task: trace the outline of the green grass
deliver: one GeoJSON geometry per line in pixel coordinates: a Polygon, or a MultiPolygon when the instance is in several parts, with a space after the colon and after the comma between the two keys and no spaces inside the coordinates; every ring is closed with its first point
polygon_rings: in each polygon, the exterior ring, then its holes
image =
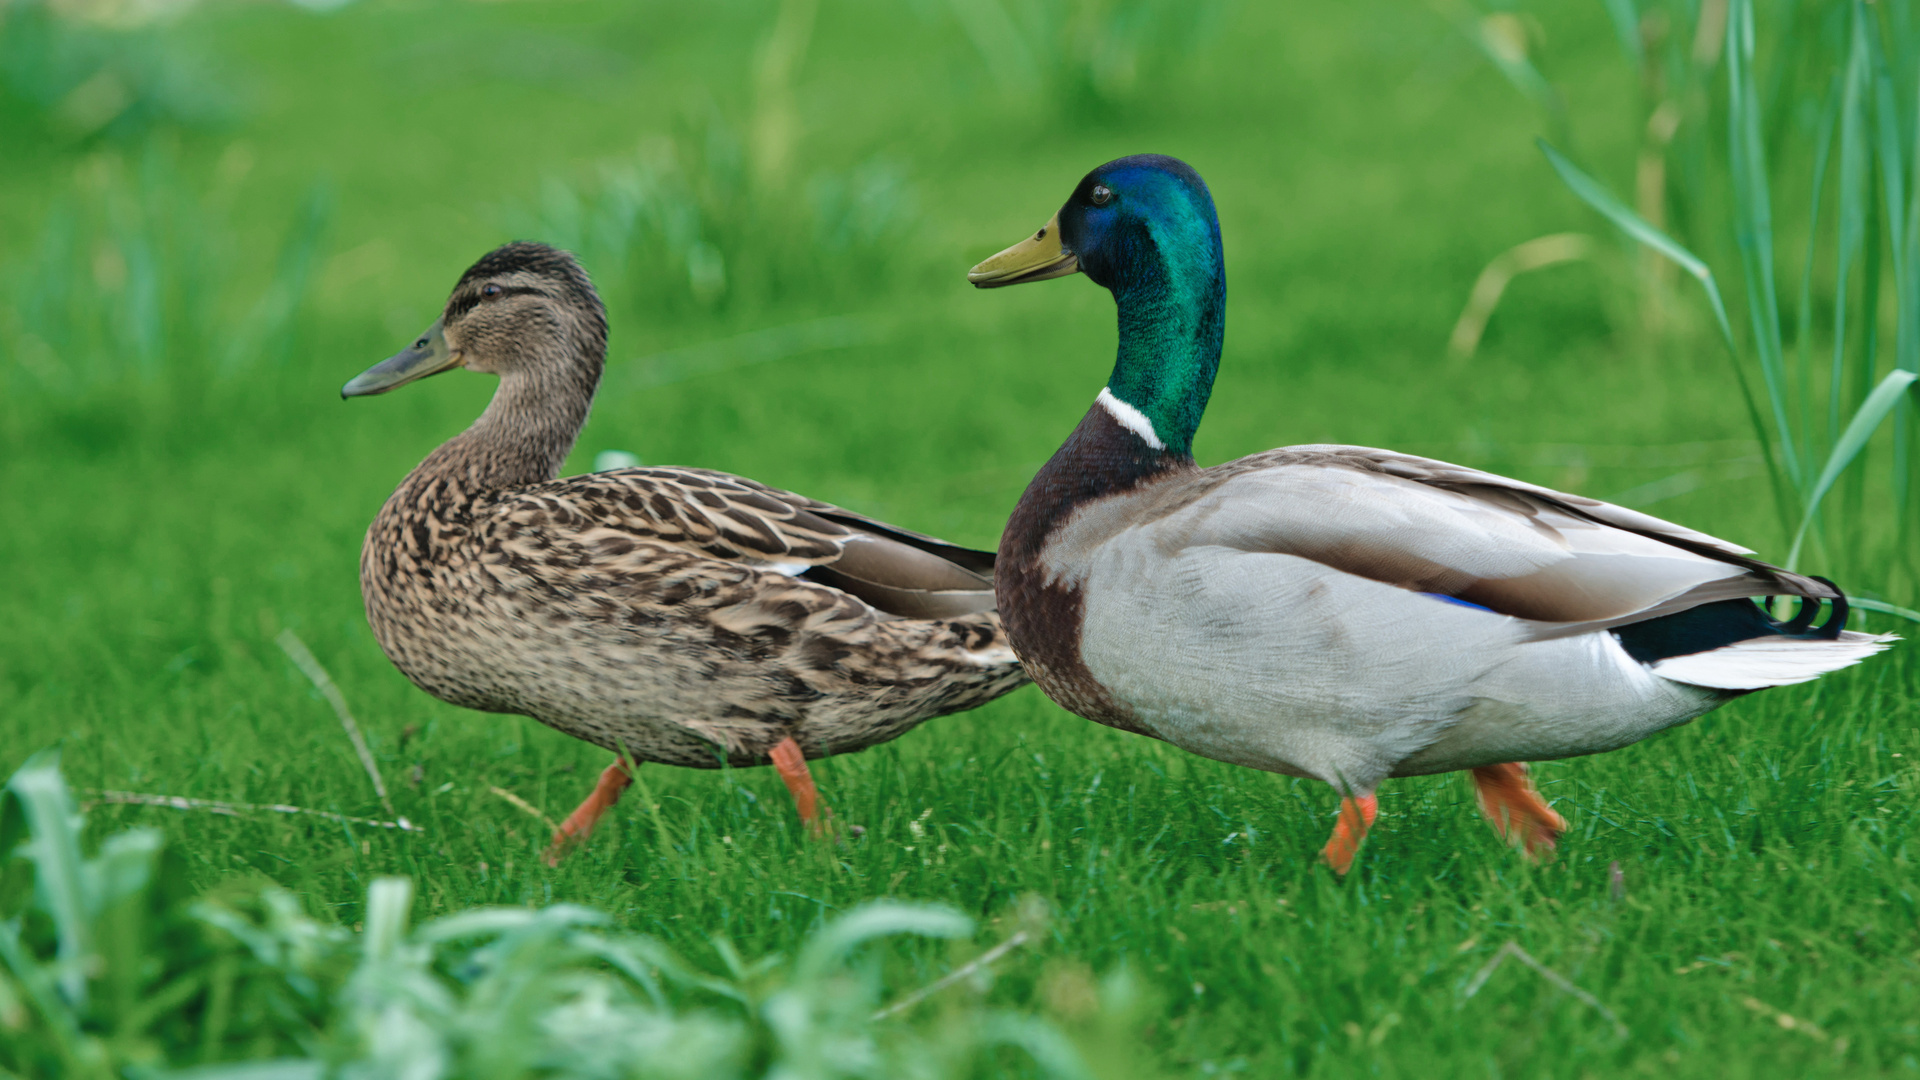
{"type": "MultiPolygon", "coordinates": [[[[543,827],[489,790],[498,785],[558,817],[586,793],[604,755],[528,721],[445,707],[393,672],[364,627],[355,575],[362,529],[405,470],[479,411],[491,384],[458,373],[373,401],[338,402],[337,386],[428,324],[461,268],[539,216],[554,182],[585,195],[648,147],[753,131],[755,53],[775,5],[461,4],[357,4],[327,17],[266,5],[208,7],[167,33],[217,59],[241,106],[231,124],[77,142],[16,95],[1,100],[0,559],[0,772],[55,744],[72,785],[382,815],[331,710],[272,640],[297,630],[346,694],[416,835],[293,819],[100,806],[90,828],[160,827],[193,889],[278,881],[318,916],[353,926],[376,875],[413,877],[416,920],[483,903],[585,902],[704,961],[721,933],[750,955],[793,950],[824,918],[878,896],[946,902],[982,920],[974,945],[899,944],[890,994],[924,983],[1000,937],[1029,892],[1055,911],[1046,939],[1001,961],[987,1000],[1078,1023],[1092,978],[1131,969],[1158,1005],[1114,1075],[1855,1075],[1920,1071],[1919,672],[1907,647],[1813,686],[1769,691],[1617,754],[1541,766],[1542,787],[1573,824],[1558,861],[1532,868],[1495,842],[1458,776],[1390,783],[1355,874],[1339,883],[1313,862],[1335,808],[1325,787],[1217,764],[1072,718],[1032,690],[815,769],[835,814],[866,834],[832,851],[804,841],[772,772],[651,769],[588,848],[556,871],[538,863],[543,827]],[[135,191],[148,154],[170,164],[163,197],[199,209],[193,283],[161,366],[146,375],[107,342],[62,359],[89,374],[62,387],[28,375],[26,283],[43,279],[47,215],[64,205],[78,224],[72,279],[114,308],[109,195],[135,191]],[[276,275],[318,182],[327,202],[312,277],[275,339],[228,356],[276,275]],[[1468,999],[1469,980],[1511,941],[1615,1011],[1631,1034],[1511,960],[1468,999]]],[[[983,295],[964,284],[965,267],[1042,223],[1087,168],[1125,152],[1173,152],[1202,170],[1222,212],[1232,299],[1226,357],[1197,453],[1205,463],[1292,442],[1391,445],[1606,497],[1637,490],[1672,494],[1649,509],[1784,558],[1787,543],[1719,345],[1703,334],[1648,344],[1616,323],[1615,283],[1582,264],[1517,279],[1469,365],[1444,359],[1446,336],[1481,265],[1517,242],[1589,220],[1531,145],[1537,118],[1448,22],[1418,4],[1368,3],[1284,11],[1238,4],[1192,57],[1128,93],[1094,102],[1045,78],[1017,94],[996,80],[944,5],[824,4],[798,79],[790,189],[750,204],[769,229],[720,244],[753,285],[702,303],[667,269],[637,261],[611,293],[614,365],[570,470],[607,448],[736,472],[987,547],[1023,485],[1084,410],[1112,362],[1111,302],[1081,279],[983,295]],[[827,260],[807,250],[813,187],[881,160],[906,178],[912,215],[886,243],[827,260]],[[808,330],[738,337],[843,315],[838,347],[804,350],[808,330]]],[[[1556,73],[1575,117],[1634,92],[1601,4],[1543,7],[1556,73]]],[[[1626,125],[1580,129],[1590,160],[1629,161],[1638,135],[1626,125]]],[[[1865,499],[1862,533],[1891,536],[1891,517],[1865,499]]],[[[1859,588],[1909,589],[1863,560],[1859,588]]]]}

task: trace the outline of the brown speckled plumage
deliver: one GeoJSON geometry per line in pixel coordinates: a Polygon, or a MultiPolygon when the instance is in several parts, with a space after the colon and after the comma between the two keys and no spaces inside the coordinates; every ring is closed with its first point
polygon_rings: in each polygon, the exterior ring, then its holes
{"type": "Polygon", "coordinates": [[[479,421],[432,453],[396,490],[368,530],[360,571],[369,621],[386,655],[418,686],[444,700],[474,709],[521,714],[635,759],[695,767],[763,764],[777,742],[791,736],[809,758],[853,751],[891,739],[928,718],[977,707],[1025,682],[992,606],[992,558],[743,478],[701,469],[645,467],[554,479],[586,418],[605,354],[605,320],[597,297],[573,258],[540,245],[514,244],[487,255],[460,280],[443,315],[445,343],[458,365],[501,375],[501,388],[479,421]]]}

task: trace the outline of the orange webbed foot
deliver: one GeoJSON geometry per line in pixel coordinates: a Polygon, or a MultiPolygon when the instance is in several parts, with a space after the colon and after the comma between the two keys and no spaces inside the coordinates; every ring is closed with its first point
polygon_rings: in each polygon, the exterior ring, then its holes
{"type": "Polygon", "coordinates": [[[1544,802],[1532,783],[1525,763],[1514,762],[1474,768],[1472,773],[1481,810],[1498,834],[1521,845],[1523,852],[1530,858],[1539,858],[1555,850],[1558,839],[1567,828],[1567,821],[1544,802]]]}
{"type": "Polygon", "coordinates": [[[1372,794],[1343,797],[1340,814],[1331,837],[1323,849],[1322,858],[1337,875],[1343,876],[1348,872],[1367,831],[1377,816],[1377,797],[1372,794]]]}
{"type": "Polygon", "coordinates": [[[794,738],[789,735],[773,747],[770,756],[781,778],[793,796],[798,814],[809,835],[818,838],[826,836],[828,831],[819,806],[819,795],[802,751],[794,738]]]}
{"type": "Polygon", "coordinates": [[[633,779],[622,761],[617,760],[602,772],[594,790],[559,826],[543,856],[543,861],[550,867],[557,867],[568,850],[586,840],[603,814],[614,805],[633,779]]]}

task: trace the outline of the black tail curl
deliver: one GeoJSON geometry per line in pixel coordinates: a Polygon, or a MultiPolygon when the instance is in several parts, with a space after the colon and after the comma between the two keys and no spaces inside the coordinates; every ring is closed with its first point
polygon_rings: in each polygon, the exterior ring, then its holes
{"type": "Polygon", "coordinates": [[[1773,617],[1762,603],[1743,599],[1717,601],[1669,615],[1616,627],[1612,631],[1630,656],[1637,661],[1648,664],[1671,657],[1696,654],[1751,639],[1775,636],[1806,640],[1837,640],[1849,619],[1850,607],[1843,591],[1828,579],[1812,577],[1835,593],[1828,601],[1830,613],[1824,622],[1814,625],[1823,603],[1821,598],[1800,596],[1800,609],[1785,623],[1773,617]]]}
{"type": "Polygon", "coordinates": [[[1850,606],[1844,592],[1830,580],[1823,577],[1809,575],[1811,579],[1831,588],[1835,595],[1830,601],[1831,613],[1825,622],[1816,627],[1812,624],[1822,604],[1818,598],[1800,597],[1800,608],[1791,621],[1783,624],[1773,620],[1779,628],[1776,632],[1781,636],[1806,639],[1837,640],[1850,615],[1850,606]]]}

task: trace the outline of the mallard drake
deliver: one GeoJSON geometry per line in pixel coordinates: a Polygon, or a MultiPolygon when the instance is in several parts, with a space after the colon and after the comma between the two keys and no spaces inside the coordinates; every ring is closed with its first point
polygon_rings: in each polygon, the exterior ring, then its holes
{"type": "Polygon", "coordinates": [[[1209,190],[1193,169],[1174,158],[1146,154],[1112,161],[1090,172],[1039,232],[974,267],[968,279],[984,289],[1083,273],[1111,292],[1118,306],[1119,354],[1106,388],[1022,496],[1001,540],[995,578],[999,610],[1030,676],[1061,706],[1100,723],[1160,739],[1206,757],[1329,783],[1343,804],[1323,858],[1344,875],[1376,813],[1376,791],[1384,779],[1470,769],[1484,813],[1531,856],[1553,848],[1566,823],[1534,791],[1525,763],[1614,750],[1701,715],[1748,691],[1808,681],[1880,651],[1892,637],[1845,631],[1848,603],[1838,587],[1755,560],[1748,549],[1629,509],[1426,458],[1352,445],[1295,445],[1200,469],[1190,450],[1222,356],[1226,291],[1220,232],[1209,190]],[[1793,621],[1778,622],[1749,597],[1803,597],[1793,621]]]}
{"type": "MultiPolygon", "coordinates": [[[[369,622],[386,656],[421,689],[457,706],[526,716],[635,760],[701,768],[776,763],[808,825],[818,827],[817,796],[805,760],[859,750],[894,738],[929,718],[977,707],[1025,683],[992,604],[993,557],[741,477],[696,468],[631,468],[555,479],[588,414],[603,369],[607,328],[602,302],[571,254],[525,241],[490,251],[461,276],[440,317],[411,346],[346,383],[343,398],[379,394],[457,366],[499,376],[499,388],[478,421],[431,453],[387,499],[364,539],[360,578],[369,622]]],[[[631,780],[618,759],[555,836],[548,860],[588,832],[631,780]]]]}

